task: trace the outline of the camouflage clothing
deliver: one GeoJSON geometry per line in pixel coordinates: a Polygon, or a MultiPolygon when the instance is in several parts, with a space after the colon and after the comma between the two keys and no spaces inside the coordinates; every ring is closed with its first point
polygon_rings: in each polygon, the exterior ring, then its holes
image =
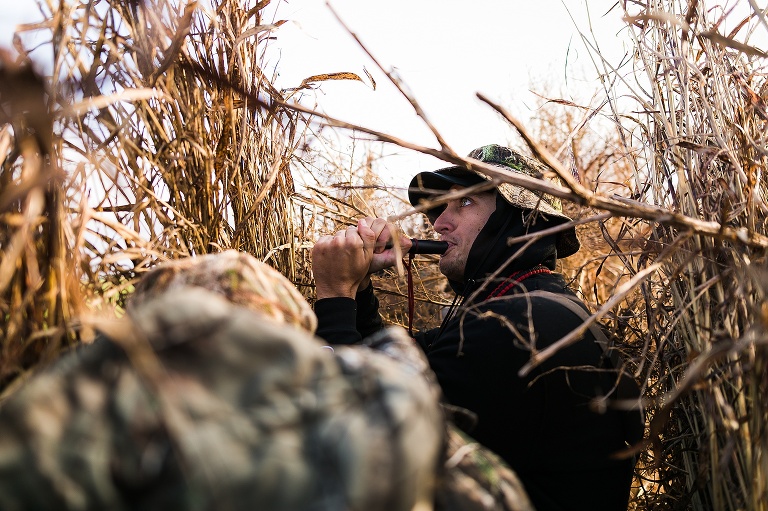
{"type": "Polygon", "coordinates": [[[139,283],[128,304],[129,309],[141,306],[145,301],[171,290],[180,288],[197,287],[219,294],[232,303],[266,315],[278,322],[294,325],[314,334],[317,324],[317,319],[312,309],[300,293],[281,273],[247,254],[231,250],[220,253],[178,260],[163,264],[146,274],[139,283]]]}
{"type": "Polygon", "coordinates": [[[446,447],[446,457],[435,495],[435,509],[439,511],[535,511],[518,477],[499,457],[450,423],[448,429],[448,441],[446,447]]]}
{"type": "MultiPolygon", "coordinates": [[[[406,510],[431,508],[434,476],[442,443],[443,421],[434,390],[425,379],[414,377],[414,368],[366,347],[329,350],[305,331],[227,301],[218,293],[180,283],[156,288],[159,294],[145,294],[130,307],[130,319],[101,326],[107,335],[65,357],[51,369],[40,374],[4,403],[0,413],[0,509],[157,510],[231,510],[261,508],[273,510],[406,510]]],[[[402,337],[383,342],[383,346],[403,341],[402,337]]]]}
{"type": "MultiPolygon", "coordinates": [[[[468,509],[528,510],[506,504],[516,480],[508,469],[478,470],[475,456],[463,456],[462,446],[469,443],[450,425],[446,426],[439,403],[439,389],[423,355],[401,328],[387,329],[360,346],[327,348],[307,332],[316,324],[307,303],[285,278],[249,256],[231,252],[163,265],[145,278],[129,305],[127,319],[100,325],[101,338],[63,357],[52,367],[35,376],[0,407],[0,510],[17,510],[299,510],[429,510],[435,500],[439,509],[455,509],[454,502],[475,502],[468,509]]],[[[517,502],[527,503],[523,490],[517,502]]]]}

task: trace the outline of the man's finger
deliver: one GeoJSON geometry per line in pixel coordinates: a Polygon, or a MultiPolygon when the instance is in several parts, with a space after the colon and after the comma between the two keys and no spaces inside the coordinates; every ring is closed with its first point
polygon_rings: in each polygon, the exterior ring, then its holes
{"type": "Polygon", "coordinates": [[[376,238],[376,234],[371,228],[367,220],[363,218],[364,219],[359,219],[358,224],[357,232],[366,243],[366,245],[373,247],[373,242],[376,238]]]}
{"type": "Polygon", "coordinates": [[[358,224],[358,233],[363,240],[365,248],[375,253],[377,240],[376,239],[376,234],[370,227],[367,219],[359,219],[358,224]]]}
{"type": "Polygon", "coordinates": [[[386,250],[388,244],[392,237],[394,227],[384,219],[378,218],[371,223],[371,227],[376,237],[376,247],[373,253],[380,253],[386,250]]]}
{"type": "Polygon", "coordinates": [[[380,218],[367,218],[366,220],[378,238],[385,232],[391,230],[391,226],[388,230],[388,223],[386,219],[380,218]]]}

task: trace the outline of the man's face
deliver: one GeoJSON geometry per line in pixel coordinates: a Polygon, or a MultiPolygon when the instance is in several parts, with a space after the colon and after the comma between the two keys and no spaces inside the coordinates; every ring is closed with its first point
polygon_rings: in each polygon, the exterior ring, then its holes
{"type": "MultiPolygon", "coordinates": [[[[470,195],[448,202],[444,210],[433,222],[434,230],[441,235],[442,240],[448,242],[449,248],[441,258],[439,265],[440,271],[451,280],[463,282],[465,268],[470,250],[477,236],[484,226],[496,207],[496,191],[470,195]]],[[[463,187],[453,186],[450,191],[458,190],[463,187]]]]}

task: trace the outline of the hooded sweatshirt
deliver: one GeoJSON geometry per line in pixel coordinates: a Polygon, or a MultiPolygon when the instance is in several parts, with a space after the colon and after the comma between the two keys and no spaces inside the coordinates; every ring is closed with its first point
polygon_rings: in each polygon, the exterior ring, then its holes
{"type": "MultiPolygon", "coordinates": [[[[518,474],[537,510],[589,509],[594,510],[626,510],[634,462],[612,457],[639,439],[641,416],[610,410],[603,413],[594,412],[591,402],[610,391],[617,374],[606,367],[602,350],[589,332],[581,340],[561,350],[523,378],[517,372],[530,360],[531,351],[547,348],[581,324],[581,318],[554,300],[538,296],[528,297],[524,293],[539,290],[573,296],[562,276],[553,272],[557,256],[554,236],[540,239],[518,254],[523,243],[507,246],[506,240],[553,225],[540,217],[534,225],[526,225],[525,211],[510,205],[499,196],[496,209],[478,235],[468,255],[463,282],[449,282],[460,300],[440,327],[417,335],[415,339],[425,352],[448,404],[469,410],[478,416],[475,426],[467,433],[502,457],[518,474]]],[[[315,303],[319,336],[334,344],[354,344],[382,327],[377,300],[370,286],[355,298],[326,298],[315,303]]]]}

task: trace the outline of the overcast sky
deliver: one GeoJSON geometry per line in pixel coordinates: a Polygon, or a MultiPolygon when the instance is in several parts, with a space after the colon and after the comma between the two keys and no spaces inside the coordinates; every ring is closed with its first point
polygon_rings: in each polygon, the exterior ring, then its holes
{"type": "MultiPolygon", "coordinates": [[[[362,2],[358,0],[331,0],[332,7],[386,70],[394,70],[448,141],[460,154],[487,143],[505,143],[513,137],[508,126],[495,112],[474,97],[479,91],[523,118],[531,115],[534,99],[529,89],[588,99],[599,87],[596,71],[577,32],[595,30],[602,54],[617,63],[626,50],[624,25],[617,10],[609,12],[614,0],[538,0],[534,2],[519,0],[389,0],[385,2],[362,2]]],[[[274,32],[276,39],[271,43],[268,72],[277,69],[277,87],[297,86],[306,76],[349,70],[365,78],[364,68],[372,73],[378,88],[357,82],[326,82],[311,100],[335,117],[384,131],[417,143],[437,147],[436,143],[412,109],[330,12],[324,0],[275,1],[277,18],[289,21],[274,32]]],[[[9,46],[15,25],[35,20],[39,15],[35,0],[0,0],[0,46],[9,46]]],[[[393,172],[411,174],[435,166],[433,159],[408,156],[405,161],[392,158],[388,160],[393,172]]]]}
{"type": "MultiPolygon", "coordinates": [[[[618,63],[625,51],[623,24],[619,11],[608,12],[613,1],[589,0],[589,12],[585,2],[568,0],[568,10],[560,0],[515,1],[475,0],[468,2],[453,0],[394,0],[362,3],[358,0],[334,0],[330,3],[344,22],[384,67],[397,73],[450,144],[462,154],[487,143],[506,143],[512,136],[506,122],[489,107],[475,98],[478,91],[524,118],[530,116],[534,98],[529,90],[532,85],[540,91],[546,85],[554,95],[589,97],[598,87],[597,74],[577,31],[589,31],[588,13],[604,54],[618,63]]],[[[322,0],[293,0],[279,5],[278,18],[292,20],[278,29],[271,50],[280,55],[278,87],[297,86],[304,77],[321,73],[352,71],[364,77],[363,66],[373,74],[378,85],[376,91],[357,82],[325,83],[317,97],[320,106],[336,117],[385,131],[436,148],[436,142],[405,99],[401,97],[333,16],[322,0]]],[[[433,159],[420,159],[417,165],[434,166],[433,159]]],[[[424,169],[412,168],[410,174],[424,169]]]]}

